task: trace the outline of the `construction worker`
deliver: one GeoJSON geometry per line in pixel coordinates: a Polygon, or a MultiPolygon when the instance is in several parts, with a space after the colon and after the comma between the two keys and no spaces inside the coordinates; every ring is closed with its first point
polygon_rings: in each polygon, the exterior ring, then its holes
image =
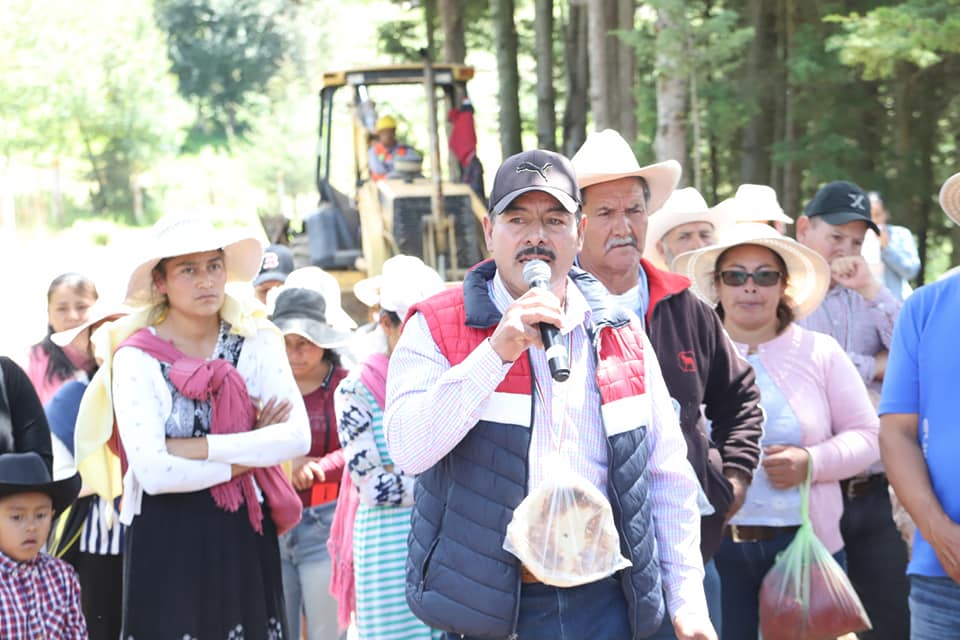
{"type": "Polygon", "coordinates": [[[409,155],[413,157],[418,157],[415,151],[410,147],[397,141],[396,134],[397,123],[395,118],[389,115],[380,117],[376,122],[375,129],[376,140],[368,152],[368,162],[371,179],[376,180],[381,180],[387,177],[394,169],[394,162],[395,158],[409,155]]]}

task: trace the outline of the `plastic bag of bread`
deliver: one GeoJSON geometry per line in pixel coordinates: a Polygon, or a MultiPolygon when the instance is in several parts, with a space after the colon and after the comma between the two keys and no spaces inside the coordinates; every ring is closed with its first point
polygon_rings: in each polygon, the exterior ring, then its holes
{"type": "Polygon", "coordinates": [[[545,480],[518,505],[508,526],[503,548],[518,558],[531,573],[543,583],[559,587],[571,587],[597,581],[631,565],[630,561],[621,554],[620,540],[615,525],[611,506],[606,496],[592,484],[573,471],[562,456],[554,453],[545,465],[545,480]]]}

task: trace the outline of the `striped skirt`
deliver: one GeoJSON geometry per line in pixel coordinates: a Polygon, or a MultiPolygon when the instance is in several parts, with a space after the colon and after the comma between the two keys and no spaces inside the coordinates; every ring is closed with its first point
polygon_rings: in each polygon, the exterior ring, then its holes
{"type": "Polygon", "coordinates": [[[357,627],[361,640],[428,640],[441,638],[442,634],[427,627],[413,615],[406,604],[405,565],[407,554],[407,539],[410,528],[411,509],[407,507],[374,507],[361,504],[357,511],[354,530],[354,554],[357,606],[357,627]]]}

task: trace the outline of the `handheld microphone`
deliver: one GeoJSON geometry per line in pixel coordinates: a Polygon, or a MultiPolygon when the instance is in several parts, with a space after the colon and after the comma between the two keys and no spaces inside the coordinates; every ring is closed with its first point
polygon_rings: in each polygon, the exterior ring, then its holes
{"type": "MultiPolygon", "coordinates": [[[[545,349],[552,378],[559,382],[565,382],[569,377],[570,373],[568,352],[560,337],[560,329],[551,323],[540,322],[539,327],[542,341],[545,349]]],[[[534,259],[525,264],[523,270],[523,279],[530,288],[538,288],[550,290],[551,271],[549,265],[542,260],[534,259]]]]}

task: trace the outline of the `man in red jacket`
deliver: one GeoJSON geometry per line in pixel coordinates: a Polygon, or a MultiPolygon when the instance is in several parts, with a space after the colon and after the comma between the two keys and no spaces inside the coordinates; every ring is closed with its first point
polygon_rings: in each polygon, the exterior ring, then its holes
{"type": "MultiPolygon", "coordinates": [[[[701,484],[701,549],[705,565],[705,590],[713,624],[720,634],[720,577],[711,559],[721,541],[726,521],[740,508],[759,459],[762,416],[754,373],[750,365],[739,356],[714,311],[690,291],[687,278],[658,269],[642,258],[648,215],[660,208],[674,190],[681,174],[678,162],[671,160],[641,168],[627,142],[613,129],[592,134],[572,159],[579,183],[586,224],[579,265],[596,276],[622,305],[636,312],[642,320],[658,359],[687,443],[688,458],[701,484]]],[[[656,637],[673,638],[673,630],[666,623],[656,637]]]]}

